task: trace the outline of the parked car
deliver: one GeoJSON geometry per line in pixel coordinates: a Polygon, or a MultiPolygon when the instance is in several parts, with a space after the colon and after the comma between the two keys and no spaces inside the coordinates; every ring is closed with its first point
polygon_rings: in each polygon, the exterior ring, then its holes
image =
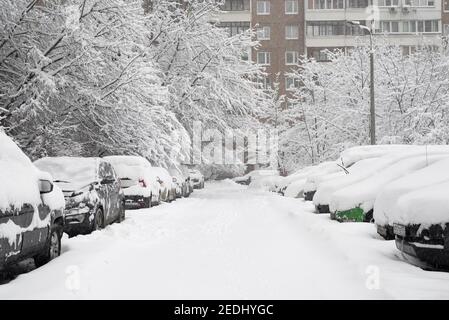
{"type": "Polygon", "coordinates": [[[233,181],[239,184],[246,185],[250,185],[252,182],[255,183],[255,181],[266,177],[279,176],[279,172],[277,170],[265,169],[260,169],[258,170],[254,170],[244,175],[244,176],[233,178],[233,181]]]}
{"type": "Polygon", "coordinates": [[[395,238],[393,230],[393,223],[396,219],[396,215],[401,211],[398,208],[398,199],[402,196],[415,190],[445,182],[449,182],[449,159],[444,159],[426,167],[407,175],[388,184],[377,197],[374,206],[374,218],[377,230],[377,233],[387,240],[392,240],[395,238]]]}
{"type": "MultiPolygon", "coordinates": [[[[191,193],[190,181],[189,177],[184,176],[180,169],[172,168],[168,171],[172,175],[173,182],[176,186],[176,197],[178,198],[185,197],[189,197],[191,193]]],[[[193,187],[192,185],[192,189],[193,191],[193,187]]]]}
{"type": "Polygon", "coordinates": [[[392,218],[393,230],[396,237],[396,247],[402,252],[404,257],[410,262],[421,267],[441,269],[449,270],[449,199],[448,194],[449,186],[449,182],[445,182],[416,190],[401,196],[398,200],[397,211],[392,218]]]}
{"type": "Polygon", "coordinates": [[[405,151],[389,153],[381,157],[365,159],[357,162],[349,168],[347,170],[348,174],[324,182],[318,185],[316,194],[314,195],[313,202],[319,213],[329,213],[330,211],[329,205],[334,192],[365,180],[370,177],[384,170],[390,166],[402,160],[415,156],[440,153],[447,153],[449,147],[445,146],[430,146],[426,148],[423,146],[412,146],[405,151]]]}
{"type": "MultiPolygon", "coordinates": [[[[339,160],[334,162],[329,163],[323,168],[323,164],[318,165],[321,169],[314,172],[314,174],[309,176],[304,187],[304,197],[306,201],[313,201],[314,197],[319,185],[329,180],[332,180],[340,176],[343,177],[354,164],[366,159],[378,158],[390,154],[396,154],[415,150],[420,147],[412,145],[367,145],[363,146],[357,146],[349,148],[341,152],[339,160]]],[[[329,213],[329,204],[325,203],[317,206],[319,212],[325,213],[329,213]]]]}
{"type": "Polygon", "coordinates": [[[378,195],[387,184],[405,175],[409,174],[425,167],[445,158],[448,158],[449,154],[424,154],[408,157],[397,162],[389,166],[367,178],[359,182],[338,190],[331,195],[330,204],[330,210],[332,217],[341,222],[349,221],[354,222],[371,222],[373,219],[374,203],[378,195]]]}
{"type": "Polygon", "coordinates": [[[191,169],[190,171],[189,169],[189,176],[191,181],[192,181],[194,189],[203,189],[205,184],[205,179],[203,175],[200,171],[195,169],[191,169]]]}
{"type": "Polygon", "coordinates": [[[37,169],[30,160],[6,134],[0,131],[0,258],[0,271],[15,263],[28,258],[34,258],[35,264],[38,267],[59,256],[61,251],[61,240],[64,223],[64,209],[65,201],[61,190],[52,183],[50,175],[37,169]]]}
{"type": "Polygon", "coordinates": [[[151,165],[147,159],[139,156],[109,156],[102,158],[110,163],[111,163],[118,176],[125,198],[125,209],[131,209],[150,208],[151,206],[160,204],[161,198],[161,187],[157,177],[151,169],[151,165]]]}
{"type": "Polygon", "coordinates": [[[257,170],[252,172],[251,179],[249,186],[250,189],[258,189],[268,191],[272,191],[275,189],[281,178],[278,171],[276,170],[257,170]]]}
{"type": "Polygon", "coordinates": [[[54,181],[63,191],[66,201],[64,231],[71,237],[81,234],[87,234],[95,230],[101,229],[114,222],[119,222],[123,221],[125,217],[124,196],[123,192],[120,188],[120,182],[111,164],[99,158],[57,157],[46,157],[36,161],[35,165],[40,169],[51,173],[55,180],[54,181]]]}
{"type": "Polygon", "coordinates": [[[175,200],[176,200],[176,185],[173,181],[173,178],[165,168],[159,167],[152,167],[151,170],[153,174],[157,177],[161,187],[161,201],[166,202],[171,202],[175,200]]]}

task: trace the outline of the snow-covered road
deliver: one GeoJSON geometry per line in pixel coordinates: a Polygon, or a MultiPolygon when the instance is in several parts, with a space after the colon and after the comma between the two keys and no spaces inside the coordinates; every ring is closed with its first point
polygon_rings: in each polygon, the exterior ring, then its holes
{"type": "Polygon", "coordinates": [[[377,236],[373,224],[341,224],[329,220],[328,215],[314,215],[311,204],[265,192],[252,190],[226,181],[208,184],[205,190],[197,191],[189,198],[146,210],[128,211],[126,220],[121,224],[115,224],[91,235],[63,240],[63,252],[61,257],[38,269],[25,273],[8,283],[0,286],[0,299],[23,298],[59,299],[82,298],[107,299],[113,298],[134,299],[255,299],[352,298],[356,299],[403,298],[449,298],[449,273],[427,272],[404,262],[392,241],[383,241],[377,236]]]}

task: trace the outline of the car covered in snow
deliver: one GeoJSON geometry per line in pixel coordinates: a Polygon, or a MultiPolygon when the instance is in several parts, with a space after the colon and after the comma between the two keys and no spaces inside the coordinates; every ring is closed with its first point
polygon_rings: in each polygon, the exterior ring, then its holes
{"type": "Polygon", "coordinates": [[[388,240],[394,239],[393,224],[400,211],[398,207],[398,199],[402,196],[415,190],[445,182],[449,182],[449,159],[445,159],[436,162],[419,170],[404,176],[386,185],[376,198],[374,205],[374,219],[378,234],[388,240]]]}
{"type": "Polygon", "coordinates": [[[65,201],[61,190],[53,184],[51,175],[36,168],[30,160],[6,134],[0,131],[0,271],[15,263],[27,258],[33,258],[37,267],[41,266],[61,254],[61,240],[64,223],[64,209],[65,201]]]}
{"type": "Polygon", "coordinates": [[[425,268],[449,269],[449,198],[448,194],[449,186],[449,182],[442,183],[428,186],[424,188],[420,188],[400,196],[397,200],[397,211],[391,221],[393,224],[393,232],[396,238],[396,246],[407,260],[412,263],[425,268]]]}
{"type": "Polygon", "coordinates": [[[330,206],[331,217],[341,222],[347,221],[356,222],[371,222],[373,219],[374,204],[377,197],[385,186],[389,183],[403,176],[414,172],[445,158],[447,159],[449,154],[422,154],[415,156],[411,156],[401,160],[375,173],[366,179],[336,191],[331,195],[330,206]]]}
{"type": "Polygon", "coordinates": [[[125,197],[125,209],[133,209],[150,208],[151,206],[160,204],[161,191],[161,187],[157,177],[151,169],[152,166],[148,160],[139,156],[109,156],[102,158],[110,163],[111,163],[120,181],[120,185],[125,197]]]}
{"type": "Polygon", "coordinates": [[[251,171],[243,176],[233,178],[232,180],[237,183],[239,184],[246,185],[250,185],[251,183],[255,183],[256,180],[259,180],[264,178],[269,177],[279,176],[279,172],[277,170],[267,169],[257,169],[259,170],[255,170],[251,171]]]}
{"type": "Polygon", "coordinates": [[[313,202],[319,213],[329,213],[331,208],[329,208],[333,193],[350,186],[361,182],[402,160],[420,155],[425,157],[432,154],[445,154],[449,151],[448,146],[431,146],[427,147],[423,146],[411,146],[411,148],[397,152],[389,153],[380,157],[370,158],[359,161],[354,164],[350,167],[346,169],[348,174],[323,182],[317,187],[317,191],[313,198],[313,202]]]}
{"type": "Polygon", "coordinates": [[[205,184],[205,178],[204,176],[199,170],[195,169],[190,169],[189,171],[189,175],[188,175],[193,185],[194,189],[203,189],[205,184]]]}
{"type": "Polygon", "coordinates": [[[168,170],[172,177],[173,181],[173,182],[176,186],[176,197],[178,198],[185,197],[189,197],[191,193],[193,190],[193,185],[191,185],[190,178],[184,174],[180,168],[171,168],[168,170]]]}
{"type": "Polygon", "coordinates": [[[257,170],[255,174],[251,175],[251,181],[249,185],[249,189],[258,189],[266,191],[275,191],[282,178],[277,170],[257,170]]]}
{"type": "Polygon", "coordinates": [[[161,201],[166,202],[171,202],[175,200],[176,200],[176,185],[173,180],[173,178],[165,168],[161,167],[152,167],[151,169],[152,173],[156,176],[161,188],[161,201]]]}
{"type": "MultiPolygon", "coordinates": [[[[390,154],[394,154],[411,151],[417,148],[416,146],[410,145],[367,145],[363,146],[357,146],[346,149],[341,153],[338,161],[328,163],[323,167],[324,163],[317,166],[321,168],[312,175],[309,176],[304,187],[304,197],[306,201],[313,201],[314,197],[319,185],[324,182],[338,177],[342,177],[349,172],[346,170],[350,168],[356,163],[362,160],[373,158],[378,158],[390,154]],[[336,166],[340,167],[339,170],[336,166]]],[[[328,203],[317,206],[320,212],[329,213],[328,203]]]]}
{"type": "Polygon", "coordinates": [[[120,187],[120,182],[111,164],[100,158],[62,157],[45,157],[34,162],[39,169],[50,173],[53,177],[55,182],[62,190],[64,194],[66,202],[64,231],[71,237],[80,234],[87,234],[100,229],[111,223],[123,221],[125,217],[124,196],[123,192],[120,187]]]}

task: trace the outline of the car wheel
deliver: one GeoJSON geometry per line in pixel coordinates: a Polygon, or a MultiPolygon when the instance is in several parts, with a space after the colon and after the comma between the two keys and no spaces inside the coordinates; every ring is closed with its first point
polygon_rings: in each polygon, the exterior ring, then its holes
{"type": "Polygon", "coordinates": [[[104,226],[104,219],[103,210],[100,208],[98,208],[95,214],[93,223],[92,227],[92,231],[101,230],[104,226]]]}
{"type": "Polygon", "coordinates": [[[42,253],[35,256],[34,261],[37,268],[47,263],[53,259],[59,256],[61,251],[61,237],[62,231],[61,226],[57,225],[58,226],[52,227],[51,231],[50,236],[44,249],[42,253]]]}

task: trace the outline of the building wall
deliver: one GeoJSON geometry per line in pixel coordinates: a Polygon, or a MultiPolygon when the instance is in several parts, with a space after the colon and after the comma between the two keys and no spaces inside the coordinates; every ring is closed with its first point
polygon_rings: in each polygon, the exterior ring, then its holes
{"type": "MultiPolygon", "coordinates": [[[[407,48],[425,44],[438,46],[442,44],[439,37],[442,31],[442,15],[441,10],[443,1],[449,2],[449,0],[434,0],[434,5],[427,7],[417,7],[405,5],[405,0],[399,0],[397,6],[389,7],[381,7],[381,0],[373,0],[372,4],[379,6],[374,11],[371,7],[359,8],[349,8],[346,6],[340,9],[328,9],[314,8],[315,0],[308,0],[305,14],[306,24],[306,47],[313,48],[315,52],[320,47],[325,48],[350,47],[356,45],[357,37],[349,33],[337,35],[316,35],[316,32],[311,31],[311,25],[320,22],[328,21],[344,23],[346,21],[361,21],[362,24],[370,25],[369,21],[375,18],[375,34],[383,34],[384,23],[394,23],[398,30],[394,32],[389,32],[388,40],[392,43],[400,45],[407,48]],[[417,26],[420,24],[432,26],[429,32],[413,32],[404,28],[407,23],[412,23],[417,26]]],[[[313,50],[308,50],[309,54],[313,50]]]]}
{"type": "Polygon", "coordinates": [[[270,65],[266,66],[266,70],[270,75],[272,85],[277,79],[279,82],[281,94],[286,94],[285,78],[285,74],[291,71],[294,66],[286,65],[285,57],[286,51],[298,52],[299,56],[305,54],[304,9],[304,1],[298,1],[298,14],[285,14],[285,4],[283,0],[271,0],[271,7],[270,14],[266,15],[258,15],[256,10],[257,0],[252,0],[251,24],[253,28],[267,26],[271,27],[270,40],[260,40],[261,45],[257,50],[253,50],[252,55],[252,60],[257,62],[257,56],[258,52],[270,52],[271,56],[271,61],[270,65]],[[286,40],[286,26],[298,26],[298,39],[290,40],[286,40]]]}
{"type": "Polygon", "coordinates": [[[449,0],[442,0],[441,2],[442,18],[441,16],[442,24],[442,29],[443,35],[449,35],[449,0]]]}

